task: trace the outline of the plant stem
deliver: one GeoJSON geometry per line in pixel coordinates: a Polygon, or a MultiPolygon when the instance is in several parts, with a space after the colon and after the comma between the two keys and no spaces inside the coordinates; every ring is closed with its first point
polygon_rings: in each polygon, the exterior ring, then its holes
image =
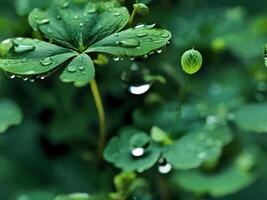
{"type": "Polygon", "coordinates": [[[130,17],[128,24],[129,25],[131,26],[132,25],[137,12],[135,5],[134,8],[130,17]]]}
{"type": "Polygon", "coordinates": [[[98,157],[100,161],[102,159],[102,155],[106,140],[106,124],[105,113],[101,97],[96,80],[94,78],[90,83],[91,89],[95,102],[96,107],[98,112],[99,126],[99,133],[98,150],[98,157]]]}

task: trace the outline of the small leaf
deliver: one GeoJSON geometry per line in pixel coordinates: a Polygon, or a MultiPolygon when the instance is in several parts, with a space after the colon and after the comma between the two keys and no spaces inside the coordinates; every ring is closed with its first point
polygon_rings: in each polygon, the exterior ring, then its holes
{"type": "Polygon", "coordinates": [[[94,78],[95,74],[95,70],[93,62],[89,56],[85,54],[80,54],[82,55],[77,56],[68,66],[61,75],[60,78],[63,82],[74,82],[74,85],[77,87],[81,87],[86,85],[87,84],[94,78]]]}
{"type": "Polygon", "coordinates": [[[156,142],[157,142],[167,145],[172,143],[172,139],[168,136],[168,134],[161,129],[157,127],[152,127],[151,132],[151,138],[156,142]]]}
{"type": "Polygon", "coordinates": [[[83,6],[63,0],[55,1],[55,4],[50,9],[43,11],[36,9],[29,15],[29,23],[34,29],[39,31],[49,38],[67,47],[82,51],[92,44],[102,39],[107,36],[120,30],[127,24],[129,17],[128,10],[124,7],[117,7],[113,2],[104,2],[94,3],[90,2],[84,6],[83,6]]]}
{"type": "Polygon", "coordinates": [[[203,162],[211,160],[218,159],[221,154],[222,150],[222,146],[228,143],[232,140],[232,134],[228,127],[222,127],[212,130],[200,130],[187,134],[181,138],[165,149],[164,156],[170,164],[172,164],[174,168],[179,169],[190,169],[199,167],[203,162]]]}
{"type": "Polygon", "coordinates": [[[240,129],[247,131],[258,133],[267,133],[267,104],[251,104],[249,105],[245,105],[238,109],[234,114],[234,121],[240,129]]]}
{"type": "Polygon", "coordinates": [[[30,76],[37,75],[41,75],[55,70],[59,65],[63,63],[70,58],[76,55],[75,53],[67,49],[45,42],[34,39],[22,38],[18,38],[14,39],[10,39],[13,45],[6,56],[2,59],[0,59],[0,68],[9,73],[17,75],[30,76]]]}
{"type": "Polygon", "coordinates": [[[134,57],[143,56],[153,52],[163,47],[167,44],[171,37],[171,33],[169,31],[162,29],[156,29],[151,26],[142,25],[135,28],[130,29],[117,33],[111,35],[96,43],[88,48],[86,52],[101,52],[110,54],[116,56],[123,56],[134,57]]]}
{"type": "Polygon", "coordinates": [[[112,163],[117,167],[122,169],[125,171],[132,171],[137,170],[138,172],[142,172],[152,167],[157,161],[160,155],[161,151],[159,147],[155,145],[145,133],[133,128],[124,128],[118,137],[113,137],[109,142],[104,152],[104,158],[108,161],[112,163]]]}
{"type": "Polygon", "coordinates": [[[0,133],[2,133],[4,132],[11,126],[20,124],[22,120],[22,115],[21,111],[18,106],[14,103],[8,100],[0,100],[0,133]]]}

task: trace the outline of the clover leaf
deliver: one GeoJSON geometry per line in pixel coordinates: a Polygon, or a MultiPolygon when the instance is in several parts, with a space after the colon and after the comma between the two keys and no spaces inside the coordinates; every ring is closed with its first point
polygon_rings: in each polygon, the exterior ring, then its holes
{"type": "Polygon", "coordinates": [[[14,125],[18,125],[22,120],[22,115],[21,111],[18,106],[14,103],[8,100],[0,100],[0,133],[2,133],[6,131],[10,126],[14,125]]]}
{"type": "Polygon", "coordinates": [[[190,169],[199,167],[203,162],[217,159],[221,154],[223,146],[229,143],[232,139],[232,134],[228,127],[221,127],[214,129],[210,130],[206,130],[206,129],[194,131],[191,133],[187,134],[170,145],[165,148],[163,155],[169,163],[173,165],[174,168],[179,169],[190,169]]]}
{"type": "Polygon", "coordinates": [[[62,72],[60,79],[64,82],[73,82],[75,86],[81,87],[92,81],[95,75],[95,70],[93,61],[90,57],[91,53],[105,53],[117,56],[139,57],[152,53],[166,45],[171,38],[171,34],[169,31],[151,26],[143,25],[121,31],[128,23],[129,19],[129,12],[125,7],[121,7],[117,1],[103,2],[105,1],[95,2],[91,1],[87,3],[80,2],[76,2],[69,0],[54,1],[52,6],[46,10],[34,9],[29,16],[29,23],[34,30],[38,31],[55,44],[26,38],[20,38],[10,39],[11,46],[8,52],[0,62],[0,68],[11,74],[11,77],[17,76],[26,79],[43,78],[49,75],[65,63],[70,65],[62,72]]]}
{"type": "Polygon", "coordinates": [[[109,142],[104,152],[104,158],[108,161],[112,163],[117,167],[122,169],[125,171],[135,171],[142,172],[150,168],[158,161],[161,151],[161,150],[150,138],[147,134],[134,128],[124,128],[117,137],[113,137],[109,142]]]}

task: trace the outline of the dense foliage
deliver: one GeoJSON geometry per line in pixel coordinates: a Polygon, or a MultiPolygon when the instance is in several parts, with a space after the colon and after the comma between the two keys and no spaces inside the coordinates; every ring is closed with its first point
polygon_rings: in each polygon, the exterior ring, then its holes
{"type": "Polygon", "coordinates": [[[260,0],[250,1],[192,0],[26,0],[4,0],[0,7],[0,116],[0,199],[9,200],[196,200],[204,199],[235,200],[267,199],[267,172],[267,99],[267,48],[266,44],[267,26],[267,2],[260,0]]]}

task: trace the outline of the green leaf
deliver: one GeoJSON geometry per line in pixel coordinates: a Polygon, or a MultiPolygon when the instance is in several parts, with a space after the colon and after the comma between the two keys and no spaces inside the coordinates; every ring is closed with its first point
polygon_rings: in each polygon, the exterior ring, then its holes
{"type": "Polygon", "coordinates": [[[20,109],[16,104],[11,101],[7,100],[0,100],[0,133],[2,133],[4,132],[11,126],[20,124],[22,120],[22,114],[20,109]]]}
{"type": "Polygon", "coordinates": [[[61,75],[60,78],[62,81],[67,83],[70,82],[74,82],[74,85],[77,87],[81,87],[86,85],[87,84],[94,78],[95,74],[95,70],[93,62],[89,56],[85,54],[80,54],[82,55],[77,56],[68,66],[61,75]]]}
{"type": "Polygon", "coordinates": [[[178,186],[185,190],[200,194],[208,193],[214,197],[219,197],[235,193],[247,187],[253,183],[257,178],[256,174],[250,171],[244,171],[238,168],[239,167],[233,164],[225,168],[214,174],[206,174],[203,172],[196,170],[192,170],[180,172],[175,176],[175,181],[180,185],[178,186]]]}
{"type": "Polygon", "coordinates": [[[153,143],[147,134],[136,129],[132,128],[124,128],[120,133],[118,137],[113,137],[109,142],[104,152],[104,158],[108,161],[112,163],[117,167],[122,169],[125,171],[135,171],[142,172],[152,167],[156,163],[159,158],[161,152],[160,148],[153,143]],[[144,151],[144,153],[138,156],[134,156],[133,151],[137,148],[142,148],[144,151]]]}
{"type": "Polygon", "coordinates": [[[165,144],[165,145],[170,144],[172,143],[172,139],[170,138],[168,134],[161,129],[155,126],[153,128],[152,126],[151,133],[151,138],[156,142],[160,143],[165,144]]]}
{"type": "Polygon", "coordinates": [[[16,0],[15,7],[16,7],[16,11],[19,15],[23,15],[23,16],[28,14],[35,8],[46,8],[51,4],[51,0],[45,0],[47,1],[39,0],[16,0]]]}
{"type": "Polygon", "coordinates": [[[110,54],[116,56],[123,56],[136,57],[154,53],[154,51],[158,50],[158,52],[162,52],[161,48],[167,44],[171,37],[171,33],[168,31],[163,29],[159,29],[153,28],[155,26],[153,25],[150,26],[142,25],[117,33],[113,34],[94,44],[85,51],[88,52],[101,52],[110,54]]]}
{"type": "Polygon", "coordinates": [[[82,51],[92,44],[106,37],[107,36],[120,30],[127,24],[129,17],[128,10],[124,7],[116,7],[116,4],[111,2],[102,2],[94,3],[90,2],[84,6],[64,0],[55,1],[55,4],[50,9],[43,11],[36,9],[29,15],[29,24],[36,30],[38,30],[46,36],[51,39],[62,45],[82,51]]]}
{"type": "Polygon", "coordinates": [[[33,76],[45,74],[48,74],[57,69],[58,66],[77,54],[67,49],[45,42],[34,39],[22,38],[10,39],[10,42],[13,44],[8,53],[3,59],[0,59],[0,68],[9,73],[17,75],[29,76],[33,76]]]}
{"type": "Polygon", "coordinates": [[[221,154],[223,145],[229,143],[232,139],[232,134],[228,127],[221,127],[211,130],[198,130],[191,133],[187,134],[178,140],[168,147],[165,148],[163,155],[167,160],[171,164],[172,164],[174,168],[179,169],[190,169],[198,167],[206,161],[218,159],[221,154]]]}
{"type": "Polygon", "coordinates": [[[258,133],[267,133],[267,104],[252,104],[248,105],[245,105],[238,109],[234,114],[234,121],[240,129],[247,131],[258,133]]]}

